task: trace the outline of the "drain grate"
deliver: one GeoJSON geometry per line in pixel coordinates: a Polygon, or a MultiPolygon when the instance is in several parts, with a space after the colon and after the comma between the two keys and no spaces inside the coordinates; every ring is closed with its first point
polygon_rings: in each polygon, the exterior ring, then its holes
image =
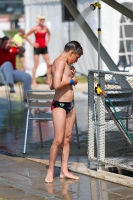
{"type": "Polygon", "coordinates": [[[35,194],[36,195],[40,197],[43,197],[47,200],[53,200],[51,199],[57,200],[61,200],[61,199],[52,195],[50,195],[45,192],[40,191],[36,189],[33,189],[23,185],[16,183],[13,182],[3,178],[0,178],[0,182],[10,186],[14,186],[13,187],[21,190],[27,193],[35,194]]]}

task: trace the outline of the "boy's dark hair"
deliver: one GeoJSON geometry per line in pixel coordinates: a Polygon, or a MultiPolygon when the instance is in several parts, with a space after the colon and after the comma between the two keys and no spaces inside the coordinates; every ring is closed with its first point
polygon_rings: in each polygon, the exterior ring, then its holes
{"type": "Polygon", "coordinates": [[[79,42],[75,41],[71,41],[67,43],[64,48],[64,51],[67,52],[71,50],[73,50],[76,54],[83,55],[83,50],[79,42]]]}

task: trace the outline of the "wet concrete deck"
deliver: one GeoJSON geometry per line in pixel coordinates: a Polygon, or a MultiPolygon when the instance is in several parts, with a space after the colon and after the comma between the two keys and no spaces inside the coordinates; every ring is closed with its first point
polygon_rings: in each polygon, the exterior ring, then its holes
{"type": "MultiPolygon", "coordinates": [[[[44,181],[47,171],[50,146],[53,138],[53,129],[52,122],[41,122],[43,137],[43,148],[41,148],[39,135],[38,122],[32,121],[30,123],[28,134],[28,138],[26,155],[23,154],[24,137],[26,117],[26,110],[22,110],[17,87],[16,85],[16,94],[11,94],[12,104],[12,110],[8,111],[3,87],[0,93],[0,110],[1,108],[0,117],[0,165],[0,200],[9,199],[15,200],[46,199],[87,200],[120,200],[133,199],[133,190],[123,186],[98,179],[92,178],[79,173],[80,179],[79,181],[67,180],[60,180],[59,176],[60,164],[60,156],[58,156],[55,169],[55,176],[53,184],[46,184],[44,181]],[[33,161],[28,159],[35,159],[33,161]]],[[[73,135],[70,154],[69,165],[69,169],[75,163],[78,165],[88,167],[87,148],[87,133],[88,129],[87,112],[87,95],[82,93],[87,91],[87,84],[80,84],[75,90],[75,101],[77,113],[78,129],[79,127],[80,144],[81,148],[79,150],[77,147],[76,134],[74,129],[73,131],[73,135]],[[80,114],[84,112],[84,115],[80,114]]],[[[40,89],[48,89],[46,85],[42,85],[37,88],[40,89]]]]}
{"type": "Polygon", "coordinates": [[[3,200],[9,199],[10,200],[39,200],[43,199],[52,200],[52,199],[57,200],[133,200],[133,191],[132,189],[105,181],[78,174],[81,180],[77,181],[66,179],[60,179],[59,176],[60,171],[59,168],[55,167],[55,173],[54,182],[51,184],[46,184],[44,181],[46,174],[47,170],[47,166],[33,161],[30,161],[24,158],[12,157],[1,155],[0,158],[0,199],[3,200]]]}

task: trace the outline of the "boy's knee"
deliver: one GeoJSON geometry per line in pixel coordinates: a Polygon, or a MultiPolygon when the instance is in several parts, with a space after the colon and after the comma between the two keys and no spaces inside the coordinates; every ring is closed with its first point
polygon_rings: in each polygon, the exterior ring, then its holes
{"type": "Polygon", "coordinates": [[[62,145],[63,141],[61,140],[54,140],[53,143],[58,147],[60,147],[62,145]]]}
{"type": "Polygon", "coordinates": [[[68,135],[70,136],[65,137],[64,141],[65,145],[66,143],[70,143],[72,139],[72,135],[68,135]]]}

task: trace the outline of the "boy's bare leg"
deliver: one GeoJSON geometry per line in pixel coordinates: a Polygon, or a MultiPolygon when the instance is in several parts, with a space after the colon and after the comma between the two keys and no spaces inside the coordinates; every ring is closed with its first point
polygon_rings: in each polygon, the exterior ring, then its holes
{"type": "Polygon", "coordinates": [[[53,109],[52,113],[53,117],[54,131],[54,140],[51,146],[50,151],[49,166],[46,178],[45,177],[45,182],[49,183],[53,182],[54,172],[54,167],[58,152],[59,149],[62,144],[65,133],[66,121],[66,111],[64,109],[60,108],[57,108],[53,109]]]}
{"type": "Polygon", "coordinates": [[[64,140],[62,149],[61,160],[61,167],[60,178],[68,178],[78,180],[79,178],[79,177],[74,175],[68,171],[68,161],[70,149],[70,144],[72,136],[72,131],[75,121],[75,113],[76,115],[75,106],[72,111],[67,115],[66,122],[66,127],[64,140]]]}

